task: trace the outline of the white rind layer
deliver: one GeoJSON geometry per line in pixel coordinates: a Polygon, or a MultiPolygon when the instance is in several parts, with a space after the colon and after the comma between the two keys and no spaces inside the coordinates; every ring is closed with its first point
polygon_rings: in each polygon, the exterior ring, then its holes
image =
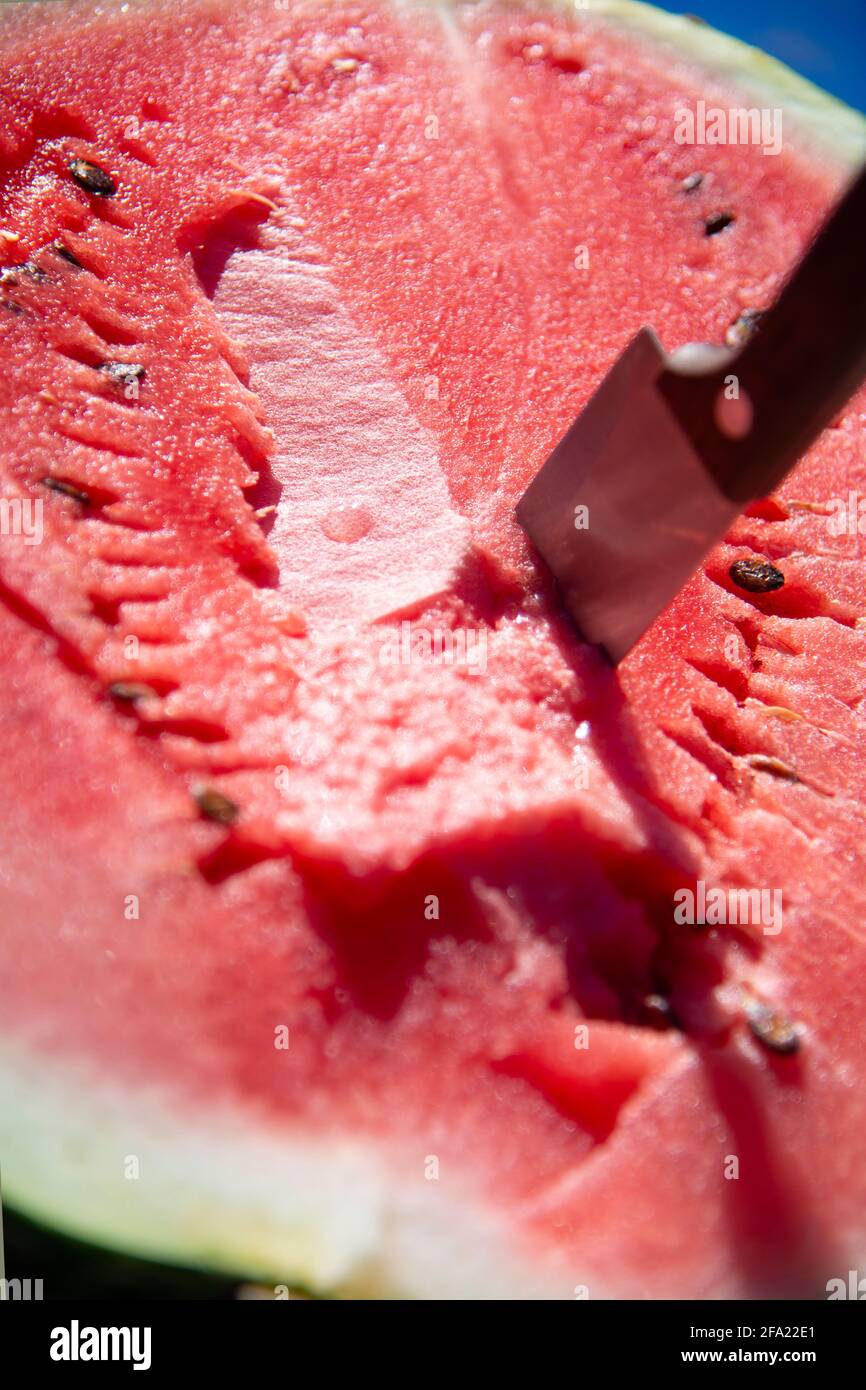
{"type": "Polygon", "coordinates": [[[259,1112],[226,1105],[203,1112],[157,1090],[114,1088],[96,1069],[4,1050],[0,1065],[0,1148],[3,1159],[4,1194],[33,1218],[77,1236],[146,1257],[223,1271],[264,1282],[346,1297],[448,1300],[557,1300],[575,1297],[566,1277],[543,1270],[527,1251],[522,1258],[505,1213],[486,1208],[442,1174],[429,1179],[423,1146],[398,1154],[398,1146],[347,1136],[312,1136],[267,1122],[259,1112]]]}

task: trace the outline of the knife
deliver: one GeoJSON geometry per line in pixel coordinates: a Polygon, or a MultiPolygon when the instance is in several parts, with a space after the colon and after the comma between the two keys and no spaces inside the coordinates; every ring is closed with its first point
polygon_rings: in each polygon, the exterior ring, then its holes
{"type": "Polygon", "coordinates": [[[565,604],[584,639],[602,646],[614,664],[619,662],[666,607],[748,502],[775,489],[818,435],[835,418],[866,376],[866,167],[851,184],[741,350],[694,344],[668,356],[649,327],[637,333],[532,481],[517,505],[517,517],[556,579],[565,604]]]}

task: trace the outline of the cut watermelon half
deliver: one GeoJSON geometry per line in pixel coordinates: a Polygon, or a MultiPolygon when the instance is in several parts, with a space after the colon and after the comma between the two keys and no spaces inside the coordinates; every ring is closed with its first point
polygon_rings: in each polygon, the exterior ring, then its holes
{"type": "Polygon", "coordinates": [[[515,500],[634,331],[651,322],[668,348],[735,335],[766,304],[866,146],[866,124],[774,62],[702,26],[634,4],[555,5],[140,0],[36,6],[3,14],[0,232],[0,649],[5,672],[0,695],[0,1156],[6,1197],[45,1222],[125,1250],[344,1295],[477,1298],[817,1296],[866,1256],[863,815],[866,580],[859,529],[828,524],[865,483],[866,397],[859,395],[773,499],[754,505],[618,671],[576,638],[514,517],[515,500]],[[676,111],[698,103],[783,112],[784,147],[678,144],[676,111]],[[729,575],[735,559],[771,561],[785,584],[752,593],[729,575]],[[683,923],[678,907],[723,893],[727,920],[683,923]]]}

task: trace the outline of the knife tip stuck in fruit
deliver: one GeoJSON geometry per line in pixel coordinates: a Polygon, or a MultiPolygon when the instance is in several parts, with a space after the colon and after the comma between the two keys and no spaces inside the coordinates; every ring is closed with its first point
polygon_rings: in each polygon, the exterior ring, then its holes
{"type": "Polygon", "coordinates": [[[615,664],[626,655],[726,531],[746,502],[776,487],[866,376],[866,171],[860,171],[786,282],[776,302],[749,330],[739,351],[694,344],[667,358],[651,330],[643,328],[614,365],[583,412],[565,434],[518,503],[517,516],[555,576],[566,605],[583,637],[601,646],[615,664]]]}

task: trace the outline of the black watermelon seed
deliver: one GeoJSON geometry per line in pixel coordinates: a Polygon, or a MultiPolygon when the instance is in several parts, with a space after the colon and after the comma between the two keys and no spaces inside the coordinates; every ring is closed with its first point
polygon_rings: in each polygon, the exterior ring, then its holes
{"type": "Polygon", "coordinates": [[[694,172],[683,179],[681,185],[681,190],[687,193],[697,190],[703,182],[704,176],[702,172],[694,172]]]}
{"type": "Polygon", "coordinates": [[[750,1005],[747,1011],[748,1024],[754,1036],[763,1046],[776,1053],[783,1055],[791,1055],[799,1051],[801,1039],[793,1024],[788,1020],[765,1005],[750,1005]]]}
{"type": "Polygon", "coordinates": [[[38,283],[44,282],[48,278],[45,272],[33,263],[28,261],[18,265],[8,266],[0,270],[0,283],[18,284],[22,275],[38,283]]]}
{"type": "Polygon", "coordinates": [[[200,787],[192,790],[192,796],[203,817],[224,825],[230,825],[238,818],[240,807],[221,792],[212,788],[206,787],[200,787]]]}
{"type": "Polygon", "coordinates": [[[676,1026],[675,1020],[670,1002],[666,997],[657,993],[645,995],[643,1002],[644,1021],[646,1025],[658,1030],[664,1030],[676,1026]]]}
{"type": "Polygon", "coordinates": [[[89,506],[91,501],[87,493],[68,482],[49,476],[42,478],[42,484],[51,490],[73,499],[84,506],[89,506]]]}
{"type": "Polygon", "coordinates": [[[72,250],[59,241],[55,241],[51,245],[52,250],[69,264],[76,268],[82,269],[83,265],[72,250]]]}
{"type": "Polygon", "coordinates": [[[764,310],[747,308],[741,312],[729,326],[725,334],[725,344],[732,348],[738,348],[744,345],[753,334],[764,314],[764,310]]]}
{"type": "Polygon", "coordinates": [[[707,236],[713,236],[719,233],[735,222],[736,218],[731,212],[724,211],[711,215],[705,222],[705,232],[707,236]]]}
{"type": "Polygon", "coordinates": [[[107,362],[99,365],[98,370],[113,381],[116,385],[128,386],[143,380],[146,374],[144,367],[138,364],[119,362],[107,362]]]}
{"type": "Polygon", "coordinates": [[[157,692],[151,687],[142,683],[120,681],[112,683],[107,689],[107,693],[110,698],[126,703],[132,703],[139,699],[156,697],[157,692]]]}
{"type": "Polygon", "coordinates": [[[76,158],[69,163],[68,170],[72,177],[79,186],[88,192],[101,197],[113,197],[117,191],[117,185],[109,174],[98,166],[84,159],[76,158]]]}
{"type": "Polygon", "coordinates": [[[737,560],[729,568],[729,576],[739,587],[750,592],[761,593],[779,590],[785,583],[784,575],[771,562],[754,560],[737,560]]]}

